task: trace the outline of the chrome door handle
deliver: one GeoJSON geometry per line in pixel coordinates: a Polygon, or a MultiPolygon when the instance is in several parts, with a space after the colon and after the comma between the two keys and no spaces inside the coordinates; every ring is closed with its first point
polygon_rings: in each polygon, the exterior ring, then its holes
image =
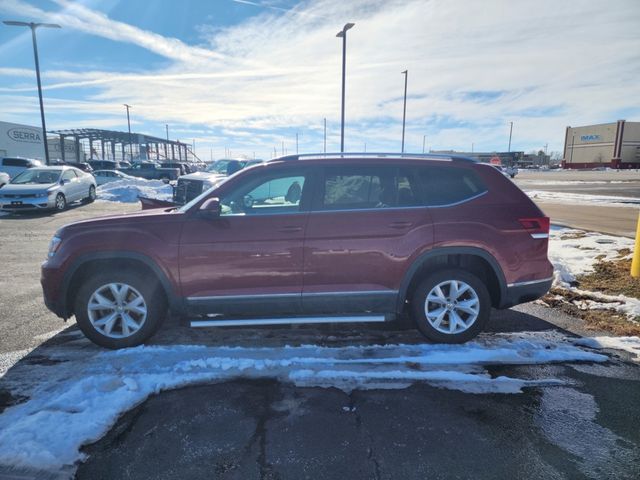
{"type": "Polygon", "coordinates": [[[411,227],[413,224],[412,222],[404,221],[396,221],[398,222],[393,222],[389,224],[390,229],[391,228],[398,229],[402,229],[411,227]]]}
{"type": "Polygon", "coordinates": [[[302,231],[302,227],[300,226],[286,226],[278,229],[279,232],[288,233],[294,233],[302,231]]]}

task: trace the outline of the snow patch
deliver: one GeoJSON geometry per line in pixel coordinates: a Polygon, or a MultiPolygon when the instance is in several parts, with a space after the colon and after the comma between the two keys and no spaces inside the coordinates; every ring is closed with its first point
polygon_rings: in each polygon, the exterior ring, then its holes
{"type": "Polygon", "coordinates": [[[623,207],[640,208],[640,198],[631,197],[613,196],[595,195],[560,192],[556,192],[537,190],[525,190],[525,192],[533,201],[545,201],[565,204],[588,205],[613,206],[623,207]]]}
{"type": "Polygon", "coordinates": [[[148,180],[140,178],[132,178],[107,183],[98,187],[96,196],[100,199],[113,202],[134,203],[139,201],[138,198],[140,196],[165,200],[172,200],[173,190],[171,185],[165,183],[160,180],[148,180]]]}
{"type": "Polygon", "coordinates": [[[554,267],[554,286],[570,290],[576,293],[587,295],[592,299],[578,302],[577,307],[584,309],[593,309],[597,310],[608,309],[615,310],[632,318],[640,315],[640,299],[619,295],[607,295],[599,292],[585,291],[574,286],[577,275],[593,272],[595,264],[599,261],[609,261],[622,258],[627,258],[631,256],[619,257],[619,251],[623,249],[633,250],[635,244],[631,239],[609,235],[572,229],[555,227],[551,229],[549,242],[548,255],[554,267]]]}
{"type": "Polygon", "coordinates": [[[625,351],[634,354],[633,360],[640,363],[640,337],[636,336],[624,336],[620,337],[600,336],[598,337],[587,337],[577,339],[573,342],[575,345],[598,349],[606,348],[607,349],[616,349],[625,351]]]}
{"type": "Polygon", "coordinates": [[[437,386],[475,393],[517,393],[526,387],[562,384],[558,379],[522,379],[503,376],[493,378],[484,365],[510,364],[521,365],[574,361],[605,362],[609,357],[577,347],[565,336],[556,332],[525,333],[484,335],[473,342],[461,345],[390,345],[327,347],[312,345],[260,348],[187,346],[144,346],[116,351],[94,351],[81,344],[75,349],[68,347],[50,347],[49,358],[60,361],[45,366],[29,365],[30,376],[16,374],[15,382],[4,380],[13,392],[28,396],[30,400],[5,410],[0,417],[0,464],[56,471],[82,461],[81,446],[99,439],[110,429],[120,415],[142,402],[150,395],[166,390],[204,382],[215,382],[238,378],[274,378],[303,386],[336,387],[348,392],[354,389],[385,388],[404,388],[415,382],[427,382],[437,386]]]}

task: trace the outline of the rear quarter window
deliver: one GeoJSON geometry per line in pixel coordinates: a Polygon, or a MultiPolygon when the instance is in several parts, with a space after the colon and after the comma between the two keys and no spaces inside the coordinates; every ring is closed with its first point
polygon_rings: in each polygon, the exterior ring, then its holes
{"type": "Polygon", "coordinates": [[[487,188],[478,175],[473,170],[466,168],[443,166],[426,166],[417,168],[417,176],[423,193],[422,197],[427,206],[443,206],[457,203],[465,201],[485,192],[487,188]]]}

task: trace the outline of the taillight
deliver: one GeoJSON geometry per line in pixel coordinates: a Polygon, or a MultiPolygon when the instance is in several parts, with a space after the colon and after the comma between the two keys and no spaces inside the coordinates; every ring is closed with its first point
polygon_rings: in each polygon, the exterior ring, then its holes
{"type": "Polygon", "coordinates": [[[522,226],[532,237],[532,238],[541,239],[549,237],[550,223],[550,217],[538,217],[534,218],[522,218],[518,220],[522,226]]]}

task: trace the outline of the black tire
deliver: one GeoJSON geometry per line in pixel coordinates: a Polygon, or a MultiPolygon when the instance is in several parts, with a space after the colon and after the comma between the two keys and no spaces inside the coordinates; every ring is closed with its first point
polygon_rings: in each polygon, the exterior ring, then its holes
{"type": "MultiPolygon", "coordinates": [[[[120,271],[113,270],[94,274],[78,289],[75,301],[75,316],[79,327],[85,335],[89,339],[97,345],[111,349],[125,348],[140,345],[150,338],[159,328],[167,314],[167,305],[163,290],[157,281],[139,273],[131,271],[120,271]],[[93,293],[102,287],[111,283],[117,283],[126,284],[138,291],[143,298],[147,308],[146,318],[139,329],[131,335],[123,338],[113,338],[99,331],[90,321],[88,311],[89,302],[93,293]]],[[[118,321],[122,322],[122,316],[118,321]]]]}
{"type": "MultiPolygon", "coordinates": [[[[434,272],[425,278],[418,286],[413,296],[411,304],[412,315],[416,325],[423,335],[432,341],[440,343],[464,343],[476,337],[484,328],[488,322],[491,310],[491,300],[488,290],[482,281],[472,273],[459,269],[447,269],[434,272]],[[466,330],[456,333],[445,333],[437,329],[428,321],[425,310],[427,295],[437,286],[444,282],[453,280],[461,281],[467,284],[477,296],[479,303],[479,310],[475,320],[466,330]]],[[[449,314],[444,318],[450,318],[449,314]]]]}
{"type": "Polygon", "coordinates": [[[63,211],[65,210],[67,206],[66,198],[63,193],[59,193],[56,195],[55,206],[55,210],[58,211],[63,211]]]}
{"type": "Polygon", "coordinates": [[[96,189],[94,185],[91,185],[89,189],[89,192],[87,197],[85,197],[84,202],[85,203],[92,203],[95,201],[96,197],[96,189]]]}

